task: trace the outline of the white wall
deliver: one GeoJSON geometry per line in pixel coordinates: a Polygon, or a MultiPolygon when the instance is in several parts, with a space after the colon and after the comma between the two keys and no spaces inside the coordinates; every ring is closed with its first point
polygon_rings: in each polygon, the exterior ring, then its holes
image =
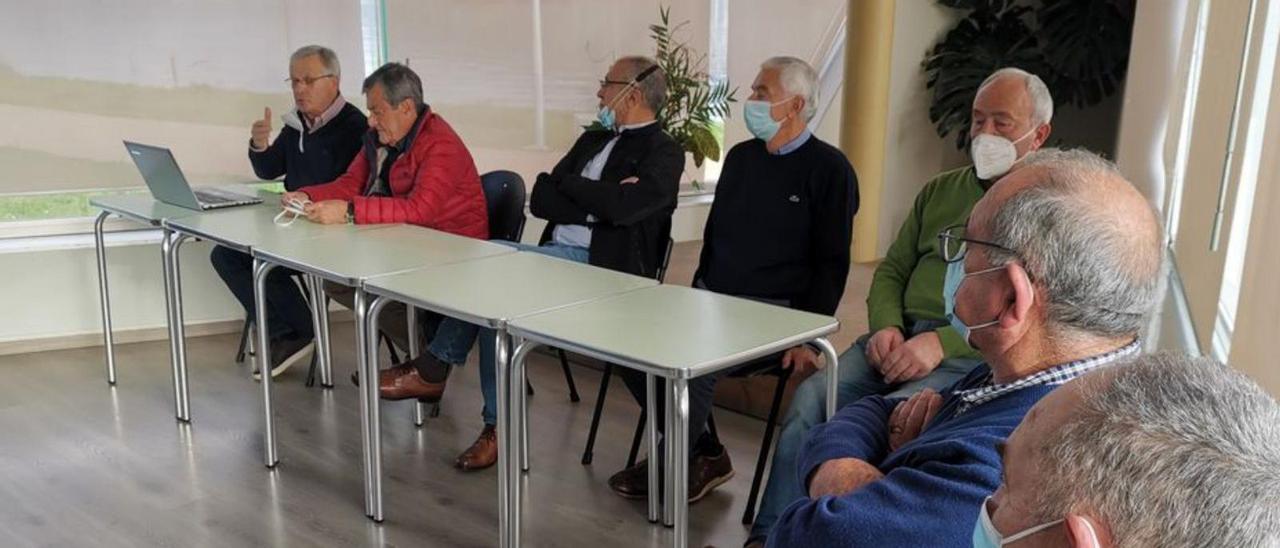
{"type": "Polygon", "coordinates": [[[955,22],[958,11],[942,7],[935,2],[898,2],[896,6],[891,69],[889,110],[886,131],[884,187],[882,191],[882,208],[877,235],[877,255],[882,256],[894,239],[920,189],[939,172],[966,164],[968,160],[965,154],[955,149],[953,138],[940,139],[927,115],[932,93],[925,88],[926,77],[922,65],[926,53],[955,22]]]}
{"type": "Polygon", "coordinates": [[[1170,121],[1181,109],[1179,88],[1185,83],[1187,55],[1183,47],[1188,7],[1188,0],[1169,0],[1161,2],[1139,2],[1136,8],[1128,77],[1125,88],[1116,149],[1116,162],[1129,179],[1148,196],[1155,207],[1163,209],[1166,178],[1172,175],[1176,137],[1170,130],[1170,121]]]}
{"type": "MultiPolygon", "coordinates": [[[[41,339],[101,334],[95,257],[92,243],[69,249],[0,253],[0,272],[6,281],[0,285],[0,301],[14,304],[9,314],[0,315],[0,348],[16,341],[27,341],[35,345],[41,339]]],[[[114,327],[128,339],[127,332],[160,328],[159,335],[163,336],[165,310],[159,248],[158,244],[109,246],[107,252],[114,327]]],[[[243,319],[243,311],[220,282],[209,263],[209,244],[188,241],[181,250],[185,313],[188,323],[196,324],[214,321],[243,319]]],[[[77,337],[74,342],[80,344],[101,342],[95,337],[77,337]]],[[[157,333],[148,333],[146,338],[154,338],[157,333]]]]}

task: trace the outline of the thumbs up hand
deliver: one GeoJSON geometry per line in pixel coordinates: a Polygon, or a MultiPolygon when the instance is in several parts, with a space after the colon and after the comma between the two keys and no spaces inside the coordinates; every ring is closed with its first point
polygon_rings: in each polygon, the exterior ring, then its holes
{"type": "Polygon", "coordinates": [[[272,130],[271,115],[271,109],[267,106],[264,110],[264,114],[263,118],[254,122],[251,129],[252,145],[255,150],[263,150],[268,147],[270,134],[272,130]]]}

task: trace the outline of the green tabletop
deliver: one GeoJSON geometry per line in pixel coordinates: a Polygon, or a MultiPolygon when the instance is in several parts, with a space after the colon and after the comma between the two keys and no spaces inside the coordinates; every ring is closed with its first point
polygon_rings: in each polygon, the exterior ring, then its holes
{"type": "Polygon", "coordinates": [[[201,214],[201,212],[156,201],[149,193],[133,193],[116,195],[100,196],[89,199],[90,205],[111,213],[145,224],[158,228],[163,220],[201,214]]]}
{"type": "Polygon", "coordinates": [[[507,326],[512,334],[665,377],[692,378],[763,357],[835,332],[840,323],[834,318],[681,286],[662,285],[514,320],[507,326]]]}
{"type": "MultiPolygon", "coordinates": [[[[252,255],[283,266],[315,274],[330,281],[353,286],[372,276],[391,274],[421,268],[516,252],[512,247],[412,225],[310,225],[319,230],[333,230],[312,238],[300,239],[281,238],[260,242],[252,247],[252,255]]],[[[295,226],[308,222],[301,219],[295,226]]]]}
{"type": "MultiPolygon", "coordinates": [[[[90,206],[145,224],[158,227],[168,220],[193,216],[220,213],[252,206],[236,206],[205,211],[194,210],[169,204],[155,200],[149,192],[140,192],[136,193],[99,196],[89,199],[90,206]]],[[[264,199],[264,205],[269,204],[278,211],[279,194],[238,184],[214,185],[219,188],[264,199]]]]}
{"type": "Polygon", "coordinates": [[[275,224],[274,219],[282,210],[278,203],[265,203],[258,205],[227,208],[166,220],[164,224],[171,230],[203,239],[243,252],[260,247],[268,247],[276,249],[287,249],[297,241],[342,233],[348,234],[367,230],[384,228],[395,225],[356,225],[346,224],[322,225],[311,222],[305,218],[300,218],[286,226],[275,224]]]}
{"type": "Polygon", "coordinates": [[[382,295],[472,323],[494,327],[515,318],[657,285],[654,280],[531,252],[521,252],[373,278],[365,281],[364,290],[376,295],[382,295]]]}

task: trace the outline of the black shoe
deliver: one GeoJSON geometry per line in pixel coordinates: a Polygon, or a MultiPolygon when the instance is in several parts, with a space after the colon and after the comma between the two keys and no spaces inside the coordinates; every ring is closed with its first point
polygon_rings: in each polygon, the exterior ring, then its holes
{"type": "MultiPolygon", "coordinates": [[[[294,364],[305,358],[314,348],[314,339],[306,339],[298,337],[282,337],[272,341],[270,345],[271,362],[272,366],[271,373],[272,378],[277,377],[294,364]]],[[[261,372],[255,370],[252,377],[256,380],[261,380],[261,372]]]]}
{"type": "MultiPolygon", "coordinates": [[[[728,453],[722,449],[717,455],[696,455],[692,458],[688,471],[688,499],[691,504],[702,499],[717,487],[727,482],[735,475],[728,453]]],[[[630,499],[643,499],[648,497],[648,460],[642,460],[634,466],[623,470],[613,475],[608,481],[609,487],[620,496],[630,499]]]]}

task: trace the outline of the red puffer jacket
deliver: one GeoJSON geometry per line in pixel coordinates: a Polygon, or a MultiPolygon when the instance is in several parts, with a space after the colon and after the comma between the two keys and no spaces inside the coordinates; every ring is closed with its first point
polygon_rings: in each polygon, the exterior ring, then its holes
{"type": "Polygon", "coordinates": [[[486,202],[474,162],[464,143],[443,119],[428,109],[421,117],[409,144],[409,150],[396,159],[389,172],[391,197],[364,196],[375,172],[377,141],[373,131],[366,134],[364,147],[352,162],[346,172],[330,183],[305,188],[304,192],[314,201],[342,200],[354,203],[354,219],[357,224],[410,223],[464,236],[485,239],[489,237],[486,202]]]}

